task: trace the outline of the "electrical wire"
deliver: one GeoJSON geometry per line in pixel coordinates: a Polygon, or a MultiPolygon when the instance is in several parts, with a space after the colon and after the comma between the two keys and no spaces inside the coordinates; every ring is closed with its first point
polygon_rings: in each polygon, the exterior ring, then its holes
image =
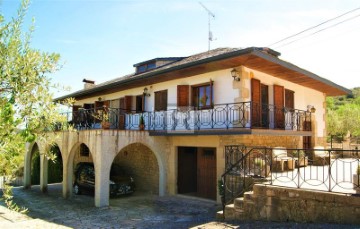
{"type": "Polygon", "coordinates": [[[360,16],[360,14],[357,15],[352,17],[337,23],[332,25],[319,30],[308,35],[297,39],[292,41],[276,47],[277,48],[283,47],[298,41],[310,36],[312,36],[318,33],[328,29],[336,26],[346,22],[350,20],[352,20],[360,16]]]}
{"type": "MultiPolygon", "coordinates": [[[[282,42],[289,39],[299,35],[308,31],[316,28],[327,23],[337,19],[351,13],[360,9],[360,7],[358,7],[340,15],[325,21],[321,23],[306,29],[301,31],[297,33],[280,40],[267,46],[268,47],[270,47],[274,45],[282,42]]],[[[292,42],[287,43],[289,44],[299,40],[301,39],[298,39],[292,42]]],[[[323,30],[319,30],[321,31],[325,30],[324,28],[323,30]]],[[[347,21],[349,20],[344,20],[347,21]]],[[[340,24],[342,23],[337,23],[340,24]]],[[[330,28],[332,27],[327,27],[330,28]]],[[[336,23],[335,25],[337,25],[336,23]]],[[[280,47],[282,47],[281,45],[280,47]]]]}

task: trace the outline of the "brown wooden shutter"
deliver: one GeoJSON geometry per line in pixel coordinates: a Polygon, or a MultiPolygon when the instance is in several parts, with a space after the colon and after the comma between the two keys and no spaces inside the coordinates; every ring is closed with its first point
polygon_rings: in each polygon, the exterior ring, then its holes
{"type": "Polygon", "coordinates": [[[283,129],[285,128],[285,124],[284,105],[284,86],[274,85],[274,94],[275,118],[275,128],[279,129],[283,129]]]}
{"type": "Polygon", "coordinates": [[[189,105],[189,85],[178,85],[177,88],[177,106],[180,107],[188,107],[189,105]]]}
{"type": "Polygon", "coordinates": [[[251,119],[252,127],[260,127],[261,125],[261,119],[260,121],[261,115],[261,85],[260,80],[259,80],[252,78],[251,81],[251,99],[252,103],[251,110],[251,119]]]}
{"type": "Polygon", "coordinates": [[[132,109],[131,110],[132,106],[132,102],[133,96],[125,96],[124,101],[125,105],[125,109],[126,113],[130,113],[132,109]]]}

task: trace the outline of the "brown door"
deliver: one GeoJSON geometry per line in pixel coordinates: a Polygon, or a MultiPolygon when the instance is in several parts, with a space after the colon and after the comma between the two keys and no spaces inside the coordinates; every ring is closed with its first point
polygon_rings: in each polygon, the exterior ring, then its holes
{"type": "Polygon", "coordinates": [[[178,147],[178,177],[177,181],[178,191],[179,194],[196,194],[197,192],[197,148],[193,147],[178,147]]]}
{"type": "Polygon", "coordinates": [[[283,129],[285,128],[285,124],[284,105],[284,86],[274,85],[274,106],[275,126],[273,126],[277,129],[283,129]]]}
{"type": "Polygon", "coordinates": [[[253,128],[260,127],[261,125],[260,119],[261,117],[261,85],[259,80],[255,79],[251,79],[251,123],[252,124],[251,127],[253,128]]]}
{"type": "Polygon", "coordinates": [[[198,149],[197,172],[197,193],[199,197],[201,197],[215,200],[216,198],[216,150],[213,148],[200,148],[198,149]]]}

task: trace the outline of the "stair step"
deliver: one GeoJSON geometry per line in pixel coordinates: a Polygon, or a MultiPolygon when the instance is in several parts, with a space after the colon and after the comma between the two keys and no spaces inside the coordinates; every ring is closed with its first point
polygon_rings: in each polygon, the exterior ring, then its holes
{"type": "Polygon", "coordinates": [[[244,198],[242,197],[238,198],[237,197],[234,201],[235,208],[237,209],[241,208],[239,209],[242,209],[244,205],[244,198]]]}
{"type": "Polygon", "coordinates": [[[228,204],[230,205],[226,205],[225,208],[225,219],[230,220],[234,220],[235,218],[235,208],[234,204],[228,204]]]}

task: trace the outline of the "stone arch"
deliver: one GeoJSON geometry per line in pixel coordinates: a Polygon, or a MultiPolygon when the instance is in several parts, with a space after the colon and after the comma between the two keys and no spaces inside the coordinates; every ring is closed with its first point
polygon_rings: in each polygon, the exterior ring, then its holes
{"type": "Polygon", "coordinates": [[[38,143],[36,142],[32,142],[34,143],[27,143],[27,150],[25,154],[24,167],[24,187],[27,188],[31,188],[31,164],[32,166],[31,162],[33,154],[37,151],[40,151],[40,148],[38,143]]]}
{"type": "MultiPolygon", "coordinates": [[[[67,158],[66,161],[64,159],[63,179],[63,194],[64,198],[69,198],[72,194],[72,186],[74,179],[74,171],[75,167],[74,166],[75,162],[77,162],[76,158],[80,152],[80,148],[83,144],[84,145],[89,149],[89,154],[90,158],[86,161],[92,161],[95,167],[95,158],[92,153],[94,153],[86,143],[80,142],[78,142],[73,145],[67,158]]],[[[78,162],[82,161],[84,160],[80,160],[78,162]]]]}
{"type": "MultiPolygon", "coordinates": [[[[122,159],[133,156],[133,159],[140,159],[141,162],[141,156],[145,156],[141,152],[135,155],[136,152],[127,151],[129,150],[133,150],[137,151],[143,149],[149,154],[145,155],[147,159],[150,159],[156,162],[157,186],[156,184],[157,190],[155,191],[153,187],[149,190],[143,190],[145,191],[149,191],[157,194],[161,196],[165,195],[165,188],[166,181],[165,183],[166,176],[164,164],[162,158],[160,154],[161,151],[155,146],[151,146],[148,142],[144,141],[133,141],[128,144],[120,149],[113,159],[113,163],[118,163],[122,159]],[[130,153],[135,153],[131,156],[130,153]]],[[[139,181],[134,177],[136,183],[139,183],[139,181]]],[[[148,171],[153,171],[154,168],[152,166],[152,170],[147,170],[148,171]]],[[[130,166],[125,163],[125,167],[130,166]]],[[[140,162],[139,169],[142,167],[140,162]]],[[[152,181],[148,180],[147,183],[152,181]]],[[[147,163],[146,161],[143,163],[147,163]]],[[[148,168],[143,169],[146,170],[148,168]]]]}
{"type": "Polygon", "coordinates": [[[48,183],[58,183],[62,182],[63,178],[63,171],[64,167],[63,160],[63,154],[60,149],[60,148],[57,144],[53,144],[49,149],[51,153],[55,154],[56,157],[54,161],[51,161],[51,159],[48,163],[48,183]]]}

